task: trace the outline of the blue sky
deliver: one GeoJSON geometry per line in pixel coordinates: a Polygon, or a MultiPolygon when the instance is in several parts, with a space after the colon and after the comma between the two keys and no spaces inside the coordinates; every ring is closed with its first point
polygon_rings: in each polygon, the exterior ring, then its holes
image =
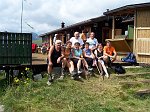
{"type": "MultiPolygon", "coordinates": [[[[61,21],[65,22],[65,26],[72,24],[89,19],[95,17],[101,16],[106,10],[107,9],[112,9],[120,7],[125,5],[141,3],[150,2],[149,0],[24,0],[23,5],[24,3],[23,18],[23,32],[35,32],[39,34],[47,32],[60,28],[61,21]],[[31,26],[32,27],[34,28],[32,30],[31,26]]],[[[20,32],[21,20],[21,4],[22,0],[0,0],[0,12],[1,10],[0,17],[0,31],[16,32],[20,32]]]]}

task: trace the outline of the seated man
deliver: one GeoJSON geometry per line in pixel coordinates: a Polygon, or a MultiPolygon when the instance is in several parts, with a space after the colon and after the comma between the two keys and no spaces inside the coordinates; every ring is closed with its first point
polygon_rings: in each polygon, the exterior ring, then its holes
{"type": "Polygon", "coordinates": [[[104,48],[104,60],[108,65],[109,66],[111,67],[111,63],[115,61],[116,59],[117,54],[115,49],[112,45],[111,47],[111,43],[112,42],[108,41],[107,40],[106,45],[104,48]]]}
{"type": "Polygon", "coordinates": [[[85,48],[82,50],[85,52],[83,52],[85,59],[88,64],[88,65],[90,68],[91,70],[93,63],[93,62],[95,58],[95,57],[91,49],[89,49],[89,43],[87,42],[85,42],[85,48]]]}
{"type": "Polygon", "coordinates": [[[53,79],[51,75],[52,69],[52,67],[61,67],[61,58],[62,60],[64,56],[62,52],[61,44],[61,40],[56,40],[55,43],[55,45],[51,47],[50,48],[48,56],[48,66],[47,70],[48,68],[49,79],[47,83],[49,85],[50,85],[53,79]]]}

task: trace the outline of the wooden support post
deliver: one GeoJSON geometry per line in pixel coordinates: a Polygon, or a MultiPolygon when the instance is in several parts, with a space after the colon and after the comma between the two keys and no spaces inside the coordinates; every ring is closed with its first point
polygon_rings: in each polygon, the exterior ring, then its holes
{"type": "Polygon", "coordinates": [[[135,10],[134,15],[134,33],[133,46],[133,52],[136,56],[137,58],[137,56],[136,52],[137,54],[136,49],[136,44],[137,38],[136,40],[137,36],[136,38],[137,34],[136,36],[137,33],[136,32],[137,22],[136,24],[137,20],[137,10],[135,10]]]}
{"type": "Polygon", "coordinates": [[[52,39],[52,35],[49,36],[50,40],[50,46],[54,45],[53,44],[52,39]]]}
{"type": "Polygon", "coordinates": [[[115,35],[115,16],[113,16],[112,25],[112,39],[114,39],[115,35]]]}
{"type": "Polygon", "coordinates": [[[62,44],[64,44],[64,34],[61,35],[62,40],[62,44]]]}

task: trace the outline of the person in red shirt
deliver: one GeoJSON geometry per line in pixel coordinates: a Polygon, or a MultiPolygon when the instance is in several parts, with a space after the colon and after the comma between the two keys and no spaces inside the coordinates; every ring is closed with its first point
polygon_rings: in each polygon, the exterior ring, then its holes
{"type": "Polygon", "coordinates": [[[116,59],[117,54],[115,48],[112,46],[110,41],[108,41],[107,40],[106,45],[104,48],[104,61],[107,63],[111,62],[109,63],[111,63],[115,61],[116,59]]]}

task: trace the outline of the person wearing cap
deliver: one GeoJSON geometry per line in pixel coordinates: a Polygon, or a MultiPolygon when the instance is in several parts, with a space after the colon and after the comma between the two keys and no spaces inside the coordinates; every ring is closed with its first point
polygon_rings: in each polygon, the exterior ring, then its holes
{"type": "MultiPolygon", "coordinates": [[[[73,59],[72,59],[75,65],[77,65],[77,70],[78,74],[82,73],[81,68],[81,63],[82,63],[84,67],[88,70],[88,65],[86,61],[83,57],[83,51],[80,47],[80,43],[78,42],[77,41],[74,45],[74,49],[72,51],[73,59]]],[[[79,78],[81,78],[80,75],[79,78]]]]}
{"type": "Polygon", "coordinates": [[[92,32],[91,31],[90,36],[87,40],[86,42],[90,43],[89,44],[89,48],[93,51],[97,48],[98,42],[99,41],[95,38],[95,34],[96,33],[92,32]]]}
{"type": "Polygon", "coordinates": [[[78,42],[79,42],[81,47],[82,47],[84,43],[82,39],[80,38],[79,33],[79,32],[75,32],[74,35],[75,36],[70,39],[70,42],[72,42],[72,47],[74,47],[75,43],[78,42]]]}
{"type": "Polygon", "coordinates": [[[47,71],[48,69],[49,78],[47,84],[50,85],[53,79],[52,75],[51,77],[52,68],[55,67],[61,67],[62,65],[61,64],[61,60],[62,60],[64,56],[62,51],[61,44],[62,43],[61,40],[56,40],[55,43],[55,45],[50,48],[48,56],[48,66],[47,71]]]}
{"type": "Polygon", "coordinates": [[[116,59],[117,54],[115,48],[112,46],[110,41],[106,41],[106,46],[104,46],[104,60],[108,65],[109,66],[111,67],[111,63],[115,61],[116,59]]]}

